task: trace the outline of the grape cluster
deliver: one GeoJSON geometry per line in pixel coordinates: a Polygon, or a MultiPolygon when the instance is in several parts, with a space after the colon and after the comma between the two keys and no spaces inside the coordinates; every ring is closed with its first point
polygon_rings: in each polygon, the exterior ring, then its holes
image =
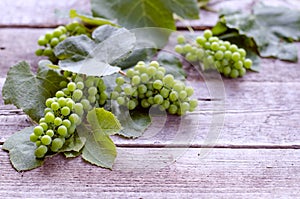
{"type": "Polygon", "coordinates": [[[105,104],[107,97],[105,84],[101,78],[93,77],[87,77],[84,81],[82,77],[75,74],[65,71],[64,75],[70,78],[70,82],[66,82],[64,81],[60,83],[63,88],[62,90],[56,92],[55,97],[46,100],[46,107],[44,111],[44,117],[39,120],[39,125],[34,128],[33,132],[30,136],[30,140],[36,143],[35,157],[39,158],[43,158],[47,152],[58,152],[64,145],[65,141],[71,137],[75,132],[76,128],[82,121],[82,119],[86,113],[94,107],[98,107],[105,104]]]}
{"type": "Polygon", "coordinates": [[[165,68],[160,66],[158,62],[153,61],[147,65],[143,62],[138,62],[136,66],[132,69],[127,70],[126,75],[127,79],[121,76],[116,79],[117,86],[116,86],[111,94],[111,99],[116,100],[119,105],[127,106],[128,110],[132,110],[139,106],[143,108],[148,108],[151,106],[158,106],[162,111],[167,110],[171,114],[175,114],[182,115],[189,111],[194,111],[197,106],[197,100],[189,98],[195,93],[193,88],[185,85],[182,81],[175,80],[172,74],[165,74],[166,72],[165,68]]]}
{"type": "Polygon", "coordinates": [[[227,41],[220,40],[219,38],[214,36],[211,30],[205,30],[203,36],[198,36],[195,42],[191,43],[186,42],[185,37],[181,35],[177,37],[178,45],[175,46],[175,51],[185,56],[188,61],[193,62],[199,61],[203,63],[204,69],[216,69],[225,76],[228,77],[235,78],[244,76],[246,73],[246,69],[250,69],[252,65],[252,60],[247,58],[246,57],[246,51],[242,48],[238,48],[238,46],[227,41]]]}
{"type": "Polygon", "coordinates": [[[57,59],[54,54],[53,49],[56,46],[62,41],[71,36],[75,36],[77,35],[84,34],[88,35],[89,34],[87,28],[82,24],[76,21],[70,23],[65,26],[60,26],[56,28],[52,31],[48,32],[44,35],[40,36],[38,40],[38,45],[42,47],[35,52],[37,56],[47,56],[52,62],[56,62],[58,60],[57,59]]]}

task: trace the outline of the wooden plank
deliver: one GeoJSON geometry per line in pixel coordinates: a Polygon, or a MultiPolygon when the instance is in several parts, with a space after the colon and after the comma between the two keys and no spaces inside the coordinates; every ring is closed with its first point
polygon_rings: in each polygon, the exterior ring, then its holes
{"type": "MultiPolygon", "coordinates": [[[[214,144],[218,147],[232,147],[247,146],[256,147],[260,146],[271,147],[275,145],[279,147],[285,147],[296,148],[300,147],[299,136],[300,100],[300,83],[264,82],[263,87],[261,82],[237,82],[233,80],[225,82],[226,101],[218,100],[202,100],[201,90],[196,89],[196,95],[199,99],[199,106],[196,112],[190,114],[182,118],[175,116],[166,118],[164,115],[155,118],[152,126],[145,132],[144,136],[136,140],[132,140],[117,138],[113,138],[118,146],[155,146],[160,147],[166,145],[190,145],[195,147],[199,147],[214,144]]],[[[9,136],[16,131],[30,125],[29,119],[18,110],[12,106],[2,106],[0,108],[0,136],[2,143],[9,136]]],[[[200,82],[193,82],[195,88],[200,82]]]]}
{"type": "Polygon", "coordinates": [[[22,26],[33,27],[54,27],[60,24],[66,24],[69,20],[69,9],[75,9],[80,11],[89,12],[90,10],[90,0],[79,0],[81,1],[73,0],[47,1],[29,0],[25,1],[21,0],[9,1],[11,0],[0,0],[0,7],[2,11],[0,14],[0,27],[11,27],[15,26],[18,27],[22,26]]]}
{"type": "Polygon", "coordinates": [[[48,159],[42,167],[28,172],[17,173],[10,165],[7,153],[0,151],[0,167],[1,171],[0,180],[0,197],[33,198],[66,198],[95,198],[101,196],[101,198],[218,198],[297,198],[300,193],[299,179],[300,175],[300,150],[236,149],[213,149],[204,157],[199,156],[200,149],[166,149],[144,148],[118,148],[119,154],[112,171],[93,166],[83,161],[80,157],[73,159],[65,159],[61,156],[56,156],[48,159]]]}

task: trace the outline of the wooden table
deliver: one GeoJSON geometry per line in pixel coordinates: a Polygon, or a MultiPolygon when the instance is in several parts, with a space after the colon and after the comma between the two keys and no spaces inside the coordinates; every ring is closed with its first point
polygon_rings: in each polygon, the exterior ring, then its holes
{"type": "MultiPolygon", "coordinates": [[[[221,93],[208,93],[209,82],[197,79],[190,74],[189,81],[193,86],[197,86],[197,97],[199,101],[199,109],[181,120],[170,118],[156,118],[154,124],[147,131],[144,137],[134,140],[129,140],[113,137],[118,149],[118,157],[112,171],[87,164],[81,158],[67,159],[60,155],[47,159],[43,167],[27,172],[16,172],[10,164],[8,154],[0,149],[0,198],[165,198],[300,198],[300,123],[300,63],[289,63],[271,59],[264,59],[259,73],[248,73],[245,77],[233,80],[224,78],[216,85],[221,93]],[[180,127],[190,127],[187,131],[180,127]],[[180,131],[186,133],[181,136],[180,131]]],[[[70,8],[88,10],[90,6],[87,0],[76,1],[72,0],[44,1],[0,0],[0,29],[0,88],[2,88],[9,67],[21,60],[27,60],[35,68],[39,59],[34,56],[37,38],[51,28],[66,22],[64,17],[70,8]]],[[[0,100],[0,148],[6,139],[15,132],[31,125],[29,118],[20,110],[13,106],[4,104],[1,95],[0,100]]],[[[202,12],[200,22],[190,22],[200,29],[214,24],[217,18],[215,13],[202,12]]],[[[266,1],[264,3],[283,5],[300,8],[298,0],[280,1],[266,1]]],[[[245,9],[254,2],[232,0],[225,2],[245,9]]],[[[221,1],[213,0],[211,5],[217,9],[224,5],[221,1]]]]}

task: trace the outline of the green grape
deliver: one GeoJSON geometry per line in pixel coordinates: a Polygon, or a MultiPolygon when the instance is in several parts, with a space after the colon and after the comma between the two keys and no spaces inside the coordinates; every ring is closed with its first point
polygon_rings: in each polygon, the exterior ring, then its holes
{"type": "Polygon", "coordinates": [[[166,88],[162,88],[160,91],[160,95],[164,98],[168,98],[170,91],[170,90],[166,88]]]}
{"type": "Polygon", "coordinates": [[[127,77],[132,78],[135,74],[134,70],[133,69],[129,69],[129,71],[128,69],[126,73],[127,77]]]}
{"type": "Polygon", "coordinates": [[[53,36],[52,34],[53,33],[49,31],[44,35],[47,40],[51,40],[53,36]]]}
{"type": "Polygon", "coordinates": [[[50,136],[52,138],[54,135],[54,131],[50,129],[46,131],[46,135],[50,136]]]}
{"type": "Polygon", "coordinates": [[[190,53],[187,53],[185,57],[187,61],[192,62],[198,61],[197,60],[197,55],[194,54],[189,52],[190,53]]]}
{"type": "Polygon", "coordinates": [[[53,34],[54,37],[60,37],[63,33],[61,30],[57,29],[55,29],[52,34],[53,34]]]}
{"type": "Polygon", "coordinates": [[[175,52],[180,53],[178,54],[183,54],[184,52],[184,50],[182,46],[180,45],[176,45],[175,48],[175,52]]]}
{"type": "Polygon", "coordinates": [[[212,37],[212,35],[213,35],[211,30],[205,30],[203,34],[203,35],[206,39],[210,39],[208,38],[212,37]]]}
{"type": "Polygon", "coordinates": [[[92,96],[96,95],[98,91],[97,88],[93,86],[94,87],[90,87],[88,90],[88,94],[92,96]]]}
{"type": "MultiPolygon", "coordinates": [[[[82,90],[78,89],[75,89],[72,95],[72,99],[75,101],[79,101],[83,96],[83,94],[82,90]]],[[[96,87],[92,87],[90,88],[94,88],[96,87]]]]}
{"type": "Polygon", "coordinates": [[[51,148],[50,147],[51,151],[56,152],[60,149],[61,149],[64,143],[64,140],[60,138],[56,138],[52,141],[51,148]]]}
{"type": "Polygon", "coordinates": [[[75,103],[72,99],[68,98],[67,99],[65,106],[69,107],[70,110],[72,110],[75,104],[75,103]]]}
{"type": "Polygon", "coordinates": [[[31,133],[33,134],[30,134],[30,141],[32,142],[36,142],[38,140],[39,136],[38,137],[35,133],[31,133]]]}
{"type": "Polygon", "coordinates": [[[239,54],[240,52],[241,57],[246,57],[246,51],[244,49],[240,48],[241,49],[238,49],[239,54]]]}
{"type": "Polygon", "coordinates": [[[153,105],[154,103],[154,97],[149,97],[147,100],[150,105],[153,105]]]}
{"type": "Polygon", "coordinates": [[[174,102],[177,101],[179,96],[178,97],[178,92],[174,91],[171,91],[169,95],[169,97],[170,101],[174,102]]]}
{"type": "Polygon", "coordinates": [[[46,122],[44,117],[40,119],[39,122],[39,123],[46,122]]]}
{"type": "Polygon", "coordinates": [[[76,84],[76,87],[81,90],[85,89],[84,88],[84,83],[82,81],[78,81],[76,84]]]}
{"type": "Polygon", "coordinates": [[[73,124],[78,124],[79,120],[79,116],[77,114],[73,113],[69,116],[70,123],[71,122],[73,124]]]}
{"type": "Polygon", "coordinates": [[[164,99],[160,94],[156,94],[158,95],[155,95],[153,99],[155,104],[162,104],[164,100],[164,99]]]}
{"type": "Polygon", "coordinates": [[[187,97],[189,97],[193,95],[194,94],[194,90],[193,87],[188,86],[185,88],[186,94],[187,92],[187,97]]]}
{"type": "Polygon", "coordinates": [[[85,111],[91,110],[90,109],[91,106],[89,100],[85,99],[82,99],[80,103],[82,104],[85,111]]]}
{"type": "Polygon", "coordinates": [[[232,56],[232,52],[228,50],[227,49],[224,53],[224,58],[230,60],[232,56]]]}
{"type": "Polygon", "coordinates": [[[234,63],[234,67],[237,69],[239,69],[239,70],[243,68],[243,62],[242,61],[238,61],[234,63]]]}
{"type": "Polygon", "coordinates": [[[232,69],[229,75],[230,75],[231,78],[236,78],[240,75],[239,74],[238,70],[234,69],[232,69]]]}
{"type": "Polygon", "coordinates": [[[239,61],[241,57],[240,53],[236,52],[235,51],[232,55],[232,57],[231,57],[234,62],[235,60],[235,62],[239,61]]]}
{"type": "Polygon", "coordinates": [[[94,96],[90,96],[92,95],[88,96],[88,99],[90,103],[95,103],[96,101],[96,97],[94,96]]]}
{"type": "Polygon", "coordinates": [[[219,48],[219,43],[217,42],[212,42],[210,47],[213,51],[217,51],[219,48]]]}
{"type": "Polygon", "coordinates": [[[46,106],[50,108],[52,103],[55,101],[51,98],[49,98],[47,99],[45,105],[46,103],[46,106]]]}
{"type": "Polygon", "coordinates": [[[49,56],[49,57],[53,55],[53,51],[51,47],[46,47],[43,52],[43,56],[49,56]]]}
{"type": "Polygon", "coordinates": [[[123,77],[120,77],[116,78],[116,83],[121,86],[122,85],[125,83],[125,79],[123,77]]]}
{"type": "Polygon", "coordinates": [[[38,56],[42,56],[44,51],[43,49],[37,49],[35,52],[36,55],[38,56]]]}
{"type": "Polygon", "coordinates": [[[223,72],[225,76],[229,76],[231,72],[231,68],[228,66],[224,68],[223,71],[223,72]]]}
{"type": "Polygon", "coordinates": [[[43,46],[47,44],[48,42],[47,38],[44,36],[40,36],[38,39],[38,44],[41,46],[43,46]]]}
{"type": "Polygon", "coordinates": [[[117,99],[117,103],[120,105],[124,105],[125,104],[125,100],[124,97],[118,97],[117,99]]]}
{"type": "Polygon", "coordinates": [[[159,63],[156,61],[151,61],[149,65],[150,66],[155,66],[153,67],[158,68],[159,67],[159,63]]]}
{"type": "Polygon", "coordinates": [[[71,124],[70,120],[66,119],[64,119],[61,124],[67,127],[68,129],[71,125],[71,124]]]}
{"type": "Polygon", "coordinates": [[[145,95],[147,97],[151,97],[153,95],[153,91],[149,90],[148,90],[145,95]]]}
{"type": "Polygon", "coordinates": [[[135,101],[131,100],[130,99],[127,103],[127,107],[130,111],[131,110],[135,109],[136,105],[135,101]]]}
{"type": "Polygon", "coordinates": [[[207,41],[205,37],[202,36],[198,36],[196,39],[196,41],[199,45],[203,46],[207,41]]]}
{"type": "Polygon", "coordinates": [[[172,104],[171,104],[168,109],[168,111],[169,113],[174,115],[175,114],[177,113],[178,107],[176,105],[172,104]]]}
{"type": "Polygon", "coordinates": [[[163,82],[160,80],[155,80],[153,83],[153,88],[159,90],[163,87],[163,82]]]}
{"type": "Polygon", "coordinates": [[[184,44],[185,42],[185,37],[183,35],[179,35],[177,38],[177,42],[180,44],[184,44]]]}
{"type": "Polygon", "coordinates": [[[144,108],[146,108],[150,107],[150,104],[147,99],[143,99],[141,102],[141,106],[144,108]]]}
{"type": "Polygon", "coordinates": [[[162,80],[164,76],[164,73],[161,71],[157,71],[155,75],[155,78],[158,80],[162,80]]]}
{"type": "Polygon", "coordinates": [[[185,44],[183,47],[183,52],[186,53],[191,52],[192,48],[192,45],[190,44],[185,44]]]}
{"type": "Polygon", "coordinates": [[[166,75],[163,79],[163,83],[168,86],[172,87],[174,83],[174,76],[170,74],[166,75]]]}
{"type": "Polygon", "coordinates": [[[44,122],[40,123],[39,124],[43,129],[45,132],[48,128],[48,124],[44,122]]]}
{"type": "Polygon", "coordinates": [[[170,101],[168,100],[164,100],[162,104],[162,105],[164,109],[168,109],[170,106],[170,101]]]}
{"type": "Polygon", "coordinates": [[[132,77],[131,82],[133,85],[137,85],[141,82],[141,78],[138,76],[136,75],[132,77]]]}
{"type": "Polygon", "coordinates": [[[214,59],[221,60],[222,60],[224,56],[224,53],[223,52],[219,50],[219,51],[216,52],[214,56],[216,58],[214,59]]]}
{"type": "Polygon", "coordinates": [[[42,144],[40,140],[39,140],[35,142],[36,147],[38,147],[42,144]]]}
{"type": "Polygon", "coordinates": [[[186,112],[190,109],[190,106],[188,102],[184,102],[180,104],[181,111],[186,112]]]}
{"type": "Polygon", "coordinates": [[[143,84],[142,84],[138,86],[138,92],[143,94],[147,92],[147,86],[146,86],[143,84]]]}
{"type": "Polygon", "coordinates": [[[47,112],[52,112],[53,114],[53,110],[50,108],[45,108],[44,110],[44,114],[49,113],[47,112]]]}
{"type": "Polygon", "coordinates": [[[231,44],[233,45],[230,45],[229,50],[234,53],[235,52],[239,51],[238,50],[238,48],[235,44],[231,44]]]}
{"type": "Polygon", "coordinates": [[[119,98],[119,93],[115,91],[111,92],[111,98],[112,100],[116,100],[117,98],[118,96],[119,98]]]}
{"type": "Polygon", "coordinates": [[[147,73],[143,73],[142,75],[141,73],[140,80],[141,78],[141,82],[146,83],[149,81],[149,77],[147,73]]]}
{"type": "Polygon", "coordinates": [[[48,148],[44,145],[40,145],[35,151],[35,156],[38,158],[43,158],[47,152],[48,150],[48,148]]]}
{"type": "Polygon", "coordinates": [[[65,106],[67,102],[67,99],[63,97],[60,97],[57,101],[60,106],[61,107],[65,106]]]}
{"type": "Polygon", "coordinates": [[[68,135],[68,130],[66,126],[62,125],[58,127],[57,132],[60,136],[65,137],[69,136],[68,135]]]}
{"type": "Polygon", "coordinates": [[[62,123],[62,119],[60,117],[56,117],[54,120],[54,125],[56,126],[60,126],[62,123]]]}
{"type": "Polygon", "coordinates": [[[242,77],[246,74],[246,69],[245,68],[241,68],[239,71],[239,76],[242,77]]]}
{"type": "Polygon", "coordinates": [[[58,38],[52,38],[50,42],[50,44],[53,48],[54,47],[60,42],[58,38]]]}
{"type": "Polygon", "coordinates": [[[178,92],[179,92],[184,89],[185,89],[183,84],[180,82],[178,82],[173,85],[173,89],[178,92]]]}
{"type": "Polygon", "coordinates": [[[184,90],[183,90],[179,92],[179,98],[180,100],[184,100],[187,96],[187,92],[184,90]]]}
{"type": "Polygon", "coordinates": [[[71,112],[69,107],[66,106],[61,109],[61,114],[65,116],[68,116],[70,113],[71,112]]]}
{"type": "Polygon", "coordinates": [[[52,138],[48,135],[44,135],[41,139],[42,144],[45,145],[50,145],[52,141],[52,138]]]}
{"type": "Polygon", "coordinates": [[[244,66],[246,69],[250,69],[252,65],[252,60],[250,59],[245,59],[244,62],[244,66]]]}
{"type": "Polygon", "coordinates": [[[60,42],[65,40],[67,37],[68,36],[64,34],[60,36],[59,39],[60,42]]]}
{"type": "Polygon", "coordinates": [[[153,66],[149,66],[147,69],[147,72],[146,73],[151,77],[155,75],[157,71],[157,68],[153,66]]]}
{"type": "Polygon", "coordinates": [[[195,99],[193,99],[189,101],[190,108],[194,108],[193,109],[197,107],[198,105],[198,101],[195,99]]]}
{"type": "Polygon", "coordinates": [[[44,119],[45,117],[45,122],[48,123],[54,122],[55,117],[53,113],[49,112],[48,113],[47,112],[45,116],[44,119]]]}
{"type": "Polygon", "coordinates": [[[124,90],[125,95],[129,95],[128,96],[132,95],[134,91],[133,92],[133,88],[129,85],[125,87],[124,90]]]}
{"type": "Polygon", "coordinates": [[[114,92],[115,91],[119,93],[123,92],[122,91],[122,87],[121,86],[117,86],[114,88],[114,92]]]}
{"type": "Polygon", "coordinates": [[[67,86],[67,82],[65,81],[61,81],[59,85],[61,86],[59,87],[65,88],[67,86]]]}
{"type": "Polygon", "coordinates": [[[53,102],[51,105],[51,109],[55,111],[59,109],[60,107],[59,103],[57,102],[53,102]]]}
{"type": "Polygon", "coordinates": [[[75,92],[76,87],[76,83],[72,82],[68,83],[67,87],[69,91],[73,92],[74,90],[75,92]]]}

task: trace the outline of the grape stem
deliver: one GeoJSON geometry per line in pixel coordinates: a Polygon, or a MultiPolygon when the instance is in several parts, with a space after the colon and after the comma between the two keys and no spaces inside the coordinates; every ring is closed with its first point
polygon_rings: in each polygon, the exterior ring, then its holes
{"type": "Polygon", "coordinates": [[[127,76],[126,72],[125,72],[121,70],[120,69],[119,73],[124,76],[127,76]]]}

